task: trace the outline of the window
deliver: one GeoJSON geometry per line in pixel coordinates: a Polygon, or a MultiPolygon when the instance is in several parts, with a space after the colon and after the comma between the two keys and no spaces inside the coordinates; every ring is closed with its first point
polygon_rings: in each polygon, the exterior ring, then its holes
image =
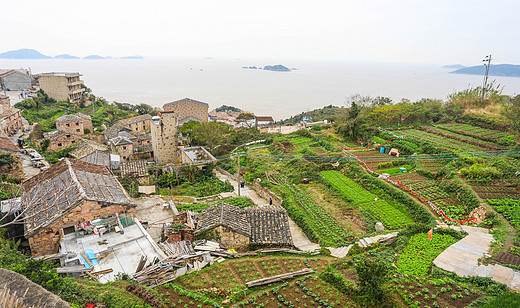
{"type": "Polygon", "coordinates": [[[123,149],[126,150],[126,146],[123,146],[123,149]]]}
{"type": "Polygon", "coordinates": [[[68,127],[70,127],[70,124],[68,123],[65,125],[68,127]]]}
{"type": "Polygon", "coordinates": [[[77,132],[80,132],[80,129],[76,129],[77,132]]]}
{"type": "Polygon", "coordinates": [[[62,143],[58,143],[58,147],[61,147],[62,145],[62,143]]]}
{"type": "Polygon", "coordinates": [[[63,235],[66,235],[71,234],[75,232],[75,230],[74,226],[69,226],[71,227],[67,227],[62,229],[63,231],[63,235]]]}
{"type": "Polygon", "coordinates": [[[67,138],[70,138],[72,136],[70,135],[66,135],[67,138]]]}

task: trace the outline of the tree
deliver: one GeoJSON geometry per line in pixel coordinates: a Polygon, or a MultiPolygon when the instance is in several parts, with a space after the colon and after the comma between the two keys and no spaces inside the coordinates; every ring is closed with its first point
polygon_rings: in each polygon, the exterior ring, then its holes
{"type": "Polygon", "coordinates": [[[356,264],[356,271],[359,278],[359,293],[361,301],[363,301],[365,305],[377,305],[382,303],[384,295],[383,285],[389,278],[388,274],[389,270],[387,264],[372,261],[368,259],[364,259],[356,264]]]}
{"type": "Polygon", "coordinates": [[[241,114],[237,116],[236,120],[240,123],[244,123],[249,127],[253,126],[252,125],[249,121],[254,119],[255,118],[253,114],[251,113],[241,113],[241,114]]]}

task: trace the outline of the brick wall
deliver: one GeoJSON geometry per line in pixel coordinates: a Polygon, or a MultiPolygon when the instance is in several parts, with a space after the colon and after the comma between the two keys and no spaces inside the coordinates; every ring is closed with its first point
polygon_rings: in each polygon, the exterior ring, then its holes
{"type": "Polygon", "coordinates": [[[78,137],[74,134],[70,133],[72,134],[66,135],[64,135],[51,140],[51,141],[48,148],[46,149],[49,151],[56,151],[64,148],[69,146],[78,140],[78,137]]]}
{"type": "Polygon", "coordinates": [[[62,228],[71,226],[79,223],[109,216],[113,216],[117,213],[121,214],[126,213],[134,217],[136,213],[135,208],[117,205],[110,205],[102,208],[100,203],[93,201],[85,201],[73,209],[66,214],[55,221],[47,227],[40,230],[40,232],[29,238],[29,242],[32,255],[35,256],[50,254],[57,252],[60,238],[60,233],[62,228]]]}

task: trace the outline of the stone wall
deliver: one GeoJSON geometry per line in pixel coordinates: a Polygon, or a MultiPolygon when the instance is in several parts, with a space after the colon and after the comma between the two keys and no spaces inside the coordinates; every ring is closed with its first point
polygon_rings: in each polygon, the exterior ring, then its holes
{"type": "Polygon", "coordinates": [[[112,153],[115,153],[121,156],[121,159],[127,161],[125,160],[130,160],[131,157],[132,159],[133,151],[133,144],[128,144],[116,146],[115,147],[112,143],[110,144],[112,153]]]}
{"type": "Polygon", "coordinates": [[[2,78],[6,88],[7,89],[11,91],[20,91],[25,90],[31,88],[31,77],[28,75],[20,73],[15,72],[15,73],[10,74],[2,78]]]}
{"type": "Polygon", "coordinates": [[[68,92],[69,94],[68,86],[68,82],[66,77],[62,76],[39,76],[38,80],[40,88],[50,97],[58,101],[66,101],[69,99],[68,92]]]}
{"type": "Polygon", "coordinates": [[[176,133],[177,133],[177,118],[175,113],[169,112],[165,112],[161,114],[161,119],[157,121],[152,121],[151,126],[151,139],[154,156],[154,161],[158,164],[162,165],[163,164],[172,163],[178,160],[178,153],[176,133]]]}
{"type": "Polygon", "coordinates": [[[176,114],[179,122],[178,125],[181,125],[188,121],[190,118],[194,118],[201,122],[208,122],[208,111],[209,107],[207,104],[203,104],[189,100],[185,99],[177,102],[164,105],[164,111],[174,111],[176,114]]]}
{"type": "Polygon", "coordinates": [[[121,214],[126,213],[134,217],[136,213],[135,208],[118,205],[110,205],[102,207],[100,203],[95,201],[83,201],[82,203],[61,217],[48,226],[42,229],[36,234],[29,238],[29,242],[32,255],[36,256],[52,254],[57,252],[60,239],[61,229],[65,227],[76,225],[82,222],[89,221],[109,216],[113,216],[117,213],[121,214]]]}
{"type": "Polygon", "coordinates": [[[60,136],[54,139],[51,139],[51,141],[48,148],[46,149],[49,151],[56,151],[62,149],[71,145],[77,141],[78,137],[74,134],[70,133],[72,134],[64,135],[60,136]]]}
{"type": "Polygon", "coordinates": [[[248,251],[249,241],[249,237],[238,233],[230,229],[223,226],[218,226],[215,230],[218,234],[220,238],[220,244],[228,249],[234,249],[240,252],[248,251]]]}
{"type": "Polygon", "coordinates": [[[250,184],[257,194],[263,198],[269,200],[270,197],[273,201],[273,205],[276,205],[281,206],[283,199],[275,194],[269,190],[261,186],[258,180],[254,180],[253,184],[250,184]]]}

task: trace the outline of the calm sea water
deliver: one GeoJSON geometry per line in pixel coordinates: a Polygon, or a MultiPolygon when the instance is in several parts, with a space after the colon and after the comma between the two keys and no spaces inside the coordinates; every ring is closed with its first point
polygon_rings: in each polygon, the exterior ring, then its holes
{"type": "MultiPolygon", "coordinates": [[[[436,64],[368,63],[328,61],[296,61],[288,60],[278,61],[255,59],[170,59],[118,60],[114,59],[102,60],[14,60],[0,59],[0,68],[31,68],[33,74],[45,72],[81,72],[86,85],[93,90],[94,94],[112,101],[149,104],[153,106],[161,106],[168,102],[187,97],[206,102],[210,105],[210,110],[224,104],[234,106],[253,112],[258,115],[271,115],[277,120],[306,111],[329,105],[343,106],[346,98],[356,93],[364,95],[389,97],[398,102],[403,98],[414,100],[425,98],[446,99],[447,95],[458,90],[481,85],[482,76],[449,74],[450,69],[444,69],[436,64]],[[242,69],[243,66],[260,66],[282,64],[288,67],[299,69],[291,72],[275,72],[260,70],[242,69]]],[[[503,94],[520,94],[520,78],[504,77],[490,77],[503,86],[503,94]]]]}

